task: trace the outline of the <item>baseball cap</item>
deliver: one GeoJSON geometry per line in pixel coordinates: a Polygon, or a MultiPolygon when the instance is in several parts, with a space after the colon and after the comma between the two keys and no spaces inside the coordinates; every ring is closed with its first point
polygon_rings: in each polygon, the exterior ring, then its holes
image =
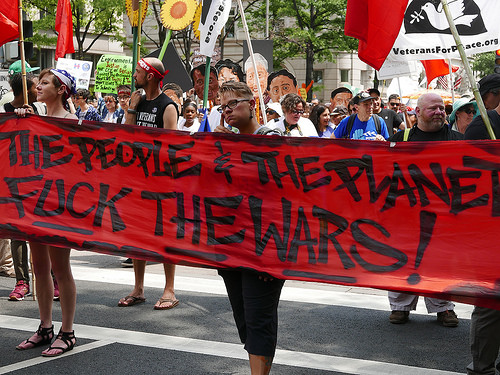
{"type": "MultiPolygon", "coordinates": [[[[10,76],[12,76],[17,73],[21,73],[22,71],[22,62],[21,60],[17,60],[9,66],[8,71],[10,76]]],[[[25,66],[27,74],[29,72],[30,72],[41,69],[37,67],[32,68],[27,61],[26,63],[25,61],[25,66]]]]}
{"type": "Polygon", "coordinates": [[[364,102],[368,100],[374,100],[374,99],[369,93],[365,92],[361,92],[357,94],[353,99],[354,104],[358,104],[364,102]]]}
{"type": "Polygon", "coordinates": [[[491,74],[482,78],[478,83],[479,91],[481,96],[483,96],[490,91],[494,89],[500,88],[500,74],[491,74]]]}

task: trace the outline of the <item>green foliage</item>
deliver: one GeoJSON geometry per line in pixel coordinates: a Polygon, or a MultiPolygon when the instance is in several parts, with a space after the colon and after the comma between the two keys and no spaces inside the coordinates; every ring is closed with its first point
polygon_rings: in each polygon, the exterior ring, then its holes
{"type": "Polygon", "coordinates": [[[488,52],[475,55],[472,62],[472,69],[480,74],[478,78],[481,78],[487,75],[494,73],[495,62],[495,58],[496,54],[494,50],[490,52],[488,52]]]}
{"type": "MultiPolygon", "coordinates": [[[[73,23],[74,35],[78,41],[75,49],[79,57],[80,57],[92,47],[96,40],[106,34],[113,40],[119,40],[123,42],[126,39],[121,35],[122,31],[122,16],[125,11],[125,2],[122,0],[71,0],[71,5],[73,17],[73,23]],[[83,46],[87,38],[89,41],[83,46]]],[[[31,39],[38,48],[49,45],[55,45],[57,41],[57,34],[55,31],[55,20],[58,0],[28,0],[23,3],[31,19],[36,19],[35,15],[39,15],[39,19],[33,20],[34,35],[31,39]]]]}
{"type": "MultiPolygon", "coordinates": [[[[269,21],[270,37],[274,44],[274,66],[280,66],[282,61],[287,58],[302,56],[307,58],[309,56],[314,61],[335,61],[336,54],[340,51],[348,51],[357,49],[357,40],[344,36],[344,25],[347,0],[270,0],[269,21]]],[[[249,20],[249,26],[251,33],[260,32],[265,29],[265,1],[255,3],[247,12],[249,20]]]]}

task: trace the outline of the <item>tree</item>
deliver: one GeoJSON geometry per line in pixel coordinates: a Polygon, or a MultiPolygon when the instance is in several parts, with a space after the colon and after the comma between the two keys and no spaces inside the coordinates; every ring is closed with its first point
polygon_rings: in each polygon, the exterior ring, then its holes
{"type": "MultiPolygon", "coordinates": [[[[269,10],[270,36],[274,43],[274,61],[276,66],[280,66],[282,61],[288,58],[300,56],[304,57],[306,62],[306,86],[312,80],[315,61],[335,61],[335,56],[341,51],[352,51],[357,49],[357,40],[344,35],[345,12],[347,5],[347,0],[270,0],[269,10]]],[[[257,3],[255,7],[249,9],[248,13],[252,19],[249,23],[252,32],[264,30],[265,18],[265,2],[261,1],[257,3]]],[[[311,100],[312,92],[310,89],[307,100],[311,100]]]]}
{"type": "MultiPolygon", "coordinates": [[[[77,43],[75,50],[78,59],[82,59],[84,53],[88,52],[99,38],[106,34],[110,35],[111,39],[124,42],[125,38],[121,35],[123,32],[123,14],[125,11],[125,2],[122,0],[71,0],[71,5],[73,17],[73,28],[77,43]],[[90,40],[86,48],[84,47],[86,40],[90,40]]],[[[31,14],[37,12],[40,16],[38,20],[33,21],[34,35],[31,39],[37,47],[49,45],[55,45],[57,42],[57,35],[55,31],[55,19],[58,0],[25,0],[24,4],[31,14]],[[50,33],[40,33],[40,31],[45,31],[50,33]]]]}
{"type": "Polygon", "coordinates": [[[472,61],[472,69],[477,72],[478,72],[480,77],[483,77],[490,74],[494,73],[495,62],[495,58],[496,54],[494,50],[490,52],[481,53],[475,55],[472,61]]]}

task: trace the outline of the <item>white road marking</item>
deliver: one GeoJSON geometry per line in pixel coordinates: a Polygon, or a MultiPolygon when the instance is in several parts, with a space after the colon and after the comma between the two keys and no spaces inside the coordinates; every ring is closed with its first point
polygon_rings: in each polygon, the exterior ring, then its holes
{"type": "MultiPolygon", "coordinates": [[[[304,288],[293,286],[288,286],[286,282],[279,300],[286,301],[358,308],[390,312],[389,302],[386,293],[381,294],[379,290],[375,292],[378,294],[360,293],[355,292],[360,288],[350,287],[340,288],[332,285],[333,290],[304,288]]],[[[72,269],[75,280],[109,283],[134,286],[134,276],[130,269],[103,269],[80,266],[73,264],[72,269]]],[[[227,295],[222,278],[208,278],[175,276],[175,289],[189,292],[204,293],[219,295],[227,295]]],[[[165,279],[163,274],[145,273],[145,287],[163,290],[165,279]]],[[[460,319],[469,319],[474,306],[455,302],[455,311],[460,319]]],[[[417,306],[417,310],[410,313],[427,315],[424,300],[420,297],[420,302],[417,306]]]]}
{"type": "MultiPolygon", "coordinates": [[[[34,358],[2,367],[0,367],[0,374],[6,374],[10,372],[16,371],[33,366],[35,366],[47,362],[59,359],[62,356],[50,357],[41,357],[34,358]]],[[[64,357],[71,355],[78,354],[90,350],[108,345],[114,342],[106,341],[95,341],[87,344],[74,346],[74,349],[64,354],[64,357]]],[[[15,327],[16,330],[22,330],[18,327],[15,327]]],[[[34,324],[30,320],[29,324],[34,324]]],[[[28,319],[33,320],[35,319],[28,319]]]]}
{"type": "MultiPolygon", "coordinates": [[[[208,355],[245,360],[247,359],[247,354],[242,345],[236,344],[172,336],[93,326],[74,324],[75,330],[81,338],[96,340],[92,343],[78,346],[72,351],[63,356],[70,355],[93,349],[114,343],[127,344],[208,355]]],[[[323,355],[312,353],[283,350],[277,350],[274,363],[303,368],[342,372],[349,374],[367,375],[394,374],[431,375],[457,375],[460,373],[439,370],[415,367],[360,359],[323,355]]],[[[11,329],[23,331],[38,324],[37,319],[0,315],[0,328],[11,329]]],[[[0,368],[1,374],[39,364],[50,360],[54,360],[62,356],[51,358],[37,358],[6,366],[0,368]]]]}

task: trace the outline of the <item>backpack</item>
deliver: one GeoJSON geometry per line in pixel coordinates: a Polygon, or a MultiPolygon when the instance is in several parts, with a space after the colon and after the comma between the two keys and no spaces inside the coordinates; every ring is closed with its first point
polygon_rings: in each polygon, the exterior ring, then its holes
{"type": "MultiPolygon", "coordinates": [[[[343,138],[350,139],[350,134],[352,130],[353,126],[356,117],[356,113],[349,116],[348,122],[346,127],[347,133],[346,131],[346,136],[342,137],[343,138]]],[[[374,121],[377,133],[377,134],[381,134],[381,125],[379,116],[375,114],[372,115],[374,121]]]]}

